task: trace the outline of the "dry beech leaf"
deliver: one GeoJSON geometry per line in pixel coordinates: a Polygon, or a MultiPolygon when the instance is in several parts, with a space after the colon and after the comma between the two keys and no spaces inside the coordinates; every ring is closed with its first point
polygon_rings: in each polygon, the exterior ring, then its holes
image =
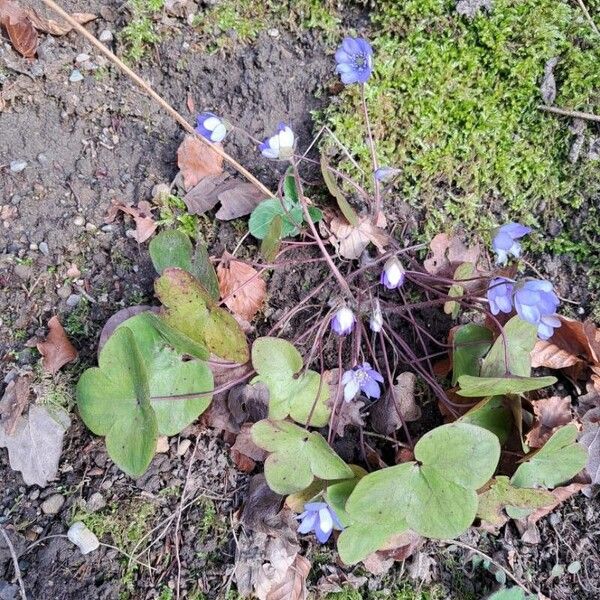
{"type": "Polygon", "coordinates": [[[406,372],[398,375],[394,388],[394,394],[388,393],[374,404],[371,413],[371,422],[374,430],[380,434],[389,435],[401,427],[402,423],[401,414],[405,421],[409,422],[418,420],[421,416],[421,410],[415,401],[415,394],[416,378],[414,374],[410,372],[406,372]]]}
{"type": "Polygon", "coordinates": [[[38,34],[26,13],[17,3],[10,0],[0,0],[0,24],[4,26],[11,41],[15,49],[23,56],[27,58],[33,58],[37,50],[38,42],[38,34]]]}
{"type": "Polygon", "coordinates": [[[459,238],[443,233],[437,235],[431,240],[430,245],[431,256],[427,259],[423,263],[426,270],[432,274],[453,277],[456,269],[461,263],[471,263],[476,265],[480,254],[480,249],[478,245],[468,248],[459,238]]]}
{"type": "Polygon", "coordinates": [[[133,217],[136,227],[134,237],[138,243],[142,243],[149,239],[154,234],[158,225],[154,220],[152,213],[152,207],[148,201],[140,201],[137,206],[128,206],[117,200],[113,199],[105,220],[106,223],[113,223],[119,210],[133,217]]]}
{"type": "Polygon", "coordinates": [[[14,380],[9,382],[0,401],[0,428],[3,428],[6,434],[10,436],[14,433],[18,421],[28,404],[30,395],[30,384],[33,377],[31,373],[23,373],[14,380]]]}
{"type": "Polygon", "coordinates": [[[48,323],[49,332],[45,340],[35,345],[42,356],[42,364],[44,369],[54,375],[64,365],[75,360],[78,356],[78,352],[69,340],[64,329],[56,316],[53,316],[48,323]]]}
{"type": "Polygon", "coordinates": [[[238,182],[232,187],[218,191],[218,199],[221,203],[221,207],[217,212],[215,217],[220,220],[232,220],[250,214],[259,203],[265,199],[265,194],[259,190],[256,186],[250,183],[238,182]]]}
{"type": "Polygon", "coordinates": [[[236,185],[235,180],[226,173],[206,176],[186,193],[183,199],[190,214],[195,214],[200,215],[212,209],[219,201],[219,194],[236,185]]]}
{"type": "Polygon", "coordinates": [[[357,226],[352,225],[340,217],[334,216],[329,224],[331,234],[329,241],[336,249],[340,256],[349,259],[358,259],[369,243],[373,243],[382,253],[389,242],[389,234],[383,229],[385,226],[385,219],[382,215],[378,220],[378,224],[374,224],[369,217],[361,217],[357,226]]]}
{"type": "MultiPolygon", "coordinates": [[[[200,182],[203,178],[213,175],[219,175],[223,170],[223,158],[206,143],[200,140],[197,136],[187,135],[179,147],[177,152],[178,166],[181,171],[184,181],[185,190],[188,191],[200,182]]],[[[220,148],[220,144],[214,144],[220,148]]]]}
{"type": "MultiPolygon", "coordinates": [[[[60,23],[58,21],[46,18],[42,16],[33,8],[26,8],[25,12],[35,28],[40,31],[56,36],[63,36],[70,32],[73,28],[68,22],[60,23]]],[[[90,13],[71,13],[71,17],[80,24],[83,25],[97,19],[97,15],[90,13]]]]}
{"type": "Polygon", "coordinates": [[[346,427],[351,426],[360,427],[364,426],[364,421],[359,411],[365,406],[364,402],[357,400],[350,402],[345,402],[341,396],[338,397],[339,368],[323,372],[323,382],[329,386],[330,390],[328,403],[331,409],[333,415],[335,407],[335,414],[330,421],[334,427],[335,432],[337,436],[343,437],[345,432],[346,427]]]}
{"type": "Polygon", "coordinates": [[[266,283],[260,276],[257,270],[243,262],[234,259],[229,253],[225,252],[217,269],[220,293],[225,305],[236,315],[247,321],[251,321],[262,306],[266,296],[266,283]]]}
{"type": "Polygon", "coordinates": [[[306,581],[311,568],[311,564],[309,560],[298,554],[292,564],[288,569],[282,581],[272,587],[266,596],[266,600],[304,600],[307,596],[306,581]]]}
{"type": "Polygon", "coordinates": [[[571,397],[567,396],[563,398],[559,396],[554,396],[532,402],[536,419],[534,425],[525,438],[527,445],[533,448],[541,448],[552,435],[556,429],[568,424],[572,421],[571,403],[571,397]]]}
{"type": "Polygon", "coordinates": [[[579,364],[583,364],[583,361],[575,355],[561,348],[550,341],[538,340],[534,348],[531,353],[532,367],[535,368],[544,366],[553,369],[561,369],[579,364]]]}

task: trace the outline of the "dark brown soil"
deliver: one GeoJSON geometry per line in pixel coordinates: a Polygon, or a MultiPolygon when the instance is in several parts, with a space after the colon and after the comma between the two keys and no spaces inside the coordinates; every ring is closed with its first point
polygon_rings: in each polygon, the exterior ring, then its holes
{"type": "MultiPolygon", "coordinates": [[[[153,271],[146,250],[126,234],[132,221],[105,224],[105,215],[113,197],[131,204],[150,197],[154,185],[171,181],[177,173],[175,154],[183,136],[177,125],[121,75],[108,66],[86,75],[79,84],[68,81],[78,54],[87,52],[98,65],[97,53],[74,33],[61,38],[42,36],[38,60],[25,61],[12,50],[5,37],[0,38],[0,80],[4,109],[0,101],[0,295],[0,373],[6,383],[22,368],[35,367],[39,355],[23,343],[34,335],[44,335],[48,318],[57,313],[80,351],[80,363],[68,368],[58,381],[73,382],[81,370],[95,361],[95,349],[102,324],[119,308],[152,300],[153,271]],[[23,172],[12,173],[9,164],[17,159],[28,162],[23,172]],[[69,278],[67,271],[75,264],[82,275],[69,278]]],[[[10,530],[30,600],[150,599],[173,587],[177,572],[174,557],[173,525],[161,539],[161,526],[176,512],[192,451],[179,455],[180,441],[193,438],[199,447],[187,496],[199,500],[182,515],[179,540],[183,598],[198,590],[213,598],[224,598],[230,585],[236,545],[229,520],[241,504],[247,479],[231,464],[226,444],[206,430],[193,429],[172,440],[168,452],[156,456],[148,472],[136,482],[122,474],[107,458],[103,441],[93,436],[74,415],[74,424],[68,431],[58,480],[42,490],[24,485],[20,475],[9,468],[5,450],[0,450],[0,523],[10,530]],[[158,528],[139,550],[155,539],[157,543],[138,557],[154,566],[154,572],[139,566],[123,581],[127,559],[107,546],[84,558],[63,536],[73,516],[95,494],[101,494],[108,510],[124,511],[149,504],[154,507],[149,518],[158,528]],[[42,501],[57,492],[67,499],[56,516],[41,512],[42,501]],[[210,535],[202,530],[210,516],[210,535]]],[[[181,113],[194,120],[186,105],[191,96],[197,110],[216,110],[259,139],[282,119],[292,124],[302,147],[311,141],[314,128],[309,112],[328,102],[324,90],[332,77],[330,58],[318,38],[308,33],[297,39],[282,31],[277,39],[263,33],[255,44],[235,47],[228,55],[211,55],[199,50],[195,32],[181,19],[166,18],[166,37],[137,69],[181,113]]],[[[471,540],[506,565],[509,549],[518,553],[516,576],[527,582],[527,573],[552,599],[596,599],[600,580],[598,556],[598,504],[580,496],[540,525],[542,543],[527,547],[510,528],[502,539],[471,540]],[[555,564],[567,565],[577,559],[584,564],[580,574],[548,579],[555,564]]],[[[464,568],[465,551],[431,548],[433,581],[442,581],[453,599],[458,579],[477,599],[494,586],[494,576],[479,568],[474,578],[458,577],[447,561],[464,568]]],[[[320,280],[321,269],[301,274],[291,269],[272,280],[271,317],[300,298],[304,289],[320,280]]],[[[128,19],[119,2],[64,0],[66,10],[92,12],[103,15],[88,28],[97,35],[105,28],[117,32],[128,19]]],[[[236,134],[227,148],[269,186],[278,180],[278,173],[271,163],[260,158],[246,139],[236,134]]],[[[203,232],[215,255],[234,247],[240,237],[235,225],[206,219],[203,232]]],[[[0,599],[18,598],[10,555],[0,538],[0,599]]],[[[369,589],[387,589],[390,580],[371,578],[369,589]]],[[[326,572],[324,566],[314,566],[313,581],[326,572]]]]}

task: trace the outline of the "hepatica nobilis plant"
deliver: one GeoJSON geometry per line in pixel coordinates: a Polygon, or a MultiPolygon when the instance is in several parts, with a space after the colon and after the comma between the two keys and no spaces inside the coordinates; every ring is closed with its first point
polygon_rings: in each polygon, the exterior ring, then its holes
{"type": "MultiPolygon", "coordinates": [[[[520,275],[521,244],[532,229],[518,223],[505,223],[491,234],[490,253],[442,232],[427,244],[408,245],[393,218],[399,199],[393,185],[398,169],[377,163],[377,142],[370,127],[365,89],[377,66],[370,43],[360,38],[346,38],[335,54],[335,70],[364,115],[366,145],[372,157],[372,169],[356,182],[329,164],[328,158],[301,151],[291,123],[280,123],[250,150],[281,169],[282,179],[277,191],[255,202],[248,221],[249,232],[259,242],[260,256],[237,262],[255,274],[225,293],[220,262],[216,270],[205,246],[177,230],[166,230],[154,237],[148,249],[158,275],[154,288],[161,306],[129,308],[112,317],[104,331],[97,366],[84,372],[76,390],[81,418],[94,433],[104,436],[113,462],[133,477],[141,475],[151,462],[159,435],[176,435],[206,411],[217,393],[231,405],[242,395],[257,398],[262,410],[242,413],[251,426],[251,441],[265,453],[264,472],[269,487],[298,509],[298,531],[323,543],[336,542],[342,561],[351,565],[392,544],[406,531],[428,538],[452,538],[460,535],[478,520],[493,524],[517,515],[523,516],[550,502],[547,491],[571,479],[585,466],[586,450],[576,443],[577,429],[572,425],[555,428],[541,446],[529,448],[524,434],[536,424],[531,399],[542,397],[557,378],[533,375],[531,353],[537,342],[550,339],[560,326],[559,299],[550,281],[520,275]],[[276,317],[253,325],[228,311],[229,301],[254,280],[275,272],[296,278],[299,295],[277,309],[276,317]],[[330,200],[315,204],[314,167],[319,167],[330,200]]],[[[235,125],[214,112],[199,114],[196,129],[209,148],[222,148],[235,125]]],[[[220,197],[216,191],[198,177],[204,193],[220,197]]]]}

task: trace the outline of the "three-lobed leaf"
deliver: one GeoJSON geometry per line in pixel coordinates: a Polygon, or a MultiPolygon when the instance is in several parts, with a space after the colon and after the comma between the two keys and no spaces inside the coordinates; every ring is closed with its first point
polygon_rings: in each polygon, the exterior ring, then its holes
{"type": "Polygon", "coordinates": [[[258,375],[250,383],[265,383],[269,390],[269,418],[279,420],[289,416],[298,423],[306,424],[310,416],[310,425],[321,427],[328,424],[330,413],[330,409],[327,403],[329,396],[329,387],[323,380],[320,374],[309,369],[299,374],[303,367],[303,359],[297,349],[288,341],[271,337],[262,337],[254,341],[252,348],[252,364],[258,375]]]}
{"type": "Polygon", "coordinates": [[[476,377],[469,375],[463,375],[458,378],[458,382],[460,389],[456,392],[463,397],[481,397],[510,394],[517,394],[535,390],[552,385],[558,380],[553,376],[539,377],[521,377],[517,376],[501,377],[476,377]]]}
{"type": "Polygon", "coordinates": [[[479,325],[470,323],[459,327],[455,332],[453,338],[453,351],[452,358],[453,362],[452,377],[452,385],[456,384],[460,376],[465,375],[477,376],[480,372],[481,366],[481,360],[486,354],[492,346],[492,333],[489,328],[479,325]]]}
{"type": "Polygon", "coordinates": [[[267,419],[255,423],[251,430],[252,439],[256,445],[270,453],[265,462],[265,477],[270,488],[275,492],[283,495],[296,493],[310,486],[315,477],[328,481],[354,478],[354,472],[333,450],[319,433],[310,432],[290,422],[267,419]]]}

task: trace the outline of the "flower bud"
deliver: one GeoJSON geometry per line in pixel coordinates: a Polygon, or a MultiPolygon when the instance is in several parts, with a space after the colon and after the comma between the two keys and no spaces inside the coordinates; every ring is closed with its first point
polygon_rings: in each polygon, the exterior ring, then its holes
{"type": "Polygon", "coordinates": [[[388,289],[396,289],[403,285],[405,278],[405,270],[397,257],[393,256],[387,260],[381,274],[380,283],[388,289]]]}
{"type": "Polygon", "coordinates": [[[356,320],[354,314],[351,309],[346,306],[342,306],[335,314],[331,321],[331,327],[336,334],[340,336],[346,335],[352,332],[356,320]]]}

